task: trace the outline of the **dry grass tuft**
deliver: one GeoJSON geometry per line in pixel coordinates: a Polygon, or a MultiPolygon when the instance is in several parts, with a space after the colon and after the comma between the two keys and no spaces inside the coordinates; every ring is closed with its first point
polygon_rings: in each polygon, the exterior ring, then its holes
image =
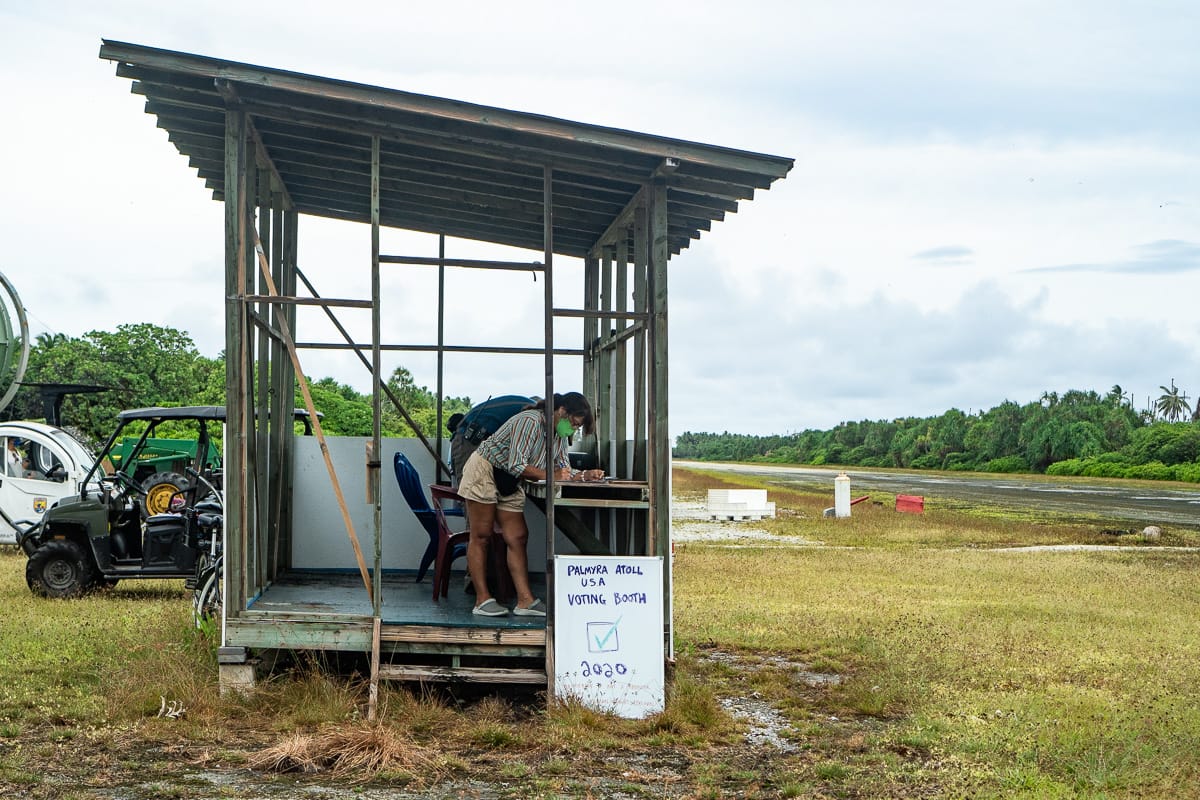
{"type": "Polygon", "coordinates": [[[287,737],[282,741],[250,757],[249,766],[254,770],[284,773],[292,772],[307,773],[315,773],[323,770],[323,766],[314,755],[317,751],[314,745],[314,736],[307,734],[294,734],[287,737]]]}
{"type": "Polygon", "coordinates": [[[406,735],[419,742],[426,742],[443,739],[448,731],[454,730],[462,724],[462,714],[447,703],[444,697],[424,686],[418,687],[390,685],[385,684],[380,687],[379,718],[388,720],[406,735]]]}
{"type": "Polygon", "coordinates": [[[491,724],[506,724],[514,721],[514,710],[512,704],[502,696],[491,695],[482,698],[471,707],[468,712],[469,717],[478,723],[491,724]]]}
{"type": "Polygon", "coordinates": [[[437,767],[438,756],[382,723],[361,723],[354,725],[328,725],[315,734],[290,735],[277,744],[253,756],[249,763],[253,769],[276,772],[299,772],[304,773],[327,772],[339,776],[373,777],[383,772],[415,774],[427,773],[437,767]]]}

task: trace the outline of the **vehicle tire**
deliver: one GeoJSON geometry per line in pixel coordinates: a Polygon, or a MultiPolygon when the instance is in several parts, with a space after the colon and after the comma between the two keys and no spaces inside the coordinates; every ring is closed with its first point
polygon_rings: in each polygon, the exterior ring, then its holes
{"type": "Polygon", "coordinates": [[[64,540],[50,540],[36,550],[27,562],[26,573],[27,584],[33,593],[43,597],[58,598],[76,597],[83,594],[94,582],[94,571],[92,562],[75,542],[64,540]]]}
{"type": "Polygon", "coordinates": [[[160,472],[149,476],[141,484],[143,495],[140,500],[143,512],[147,517],[170,512],[170,499],[175,493],[188,488],[191,483],[181,474],[170,472],[160,472]]]}
{"type": "Polygon", "coordinates": [[[222,576],[219,569],[208,571],[193,594],[193,601],[194,617],[197,628],[202,628],[208,625],[220,626],[221,622],[223,597],[222,588],[222,576]]]}

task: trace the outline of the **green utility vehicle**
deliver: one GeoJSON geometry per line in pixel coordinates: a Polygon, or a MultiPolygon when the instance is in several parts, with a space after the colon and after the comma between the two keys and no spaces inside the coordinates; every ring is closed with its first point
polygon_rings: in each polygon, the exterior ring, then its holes
{"type": "MultiPolygon", "coordinates": [[[[27,555],[26,578],[30,590],[43,597],[73,597],[98,587],[115,585],[120,579],[149,578],[195,579],[205,574],[205,560],[220,548],[212,544],[214,533],[222,528],[222,482],[215,438],[220,436],[227,415],[224,406],[195,406],[172,408],[153,407],[119,412],[117,427],[71,495],[57,498],[36,523],[18,523],[17,543],[27,555]],[[172,453],[144,457],[162,437],[154,437],[161,428],[186,436],[172,453]],[[145,426],[127,450],[118,444],[126,432],[145,426]],[[150,467],[139,480],[138,469],[152,463],[150,467]]],[[[293,413],[307,435],[313,432],[308,413],[298,410],[293,413]]]]}
{"type": "Polygon", "coordinates": [[[158,472],[140,482],[134,477],[144,449],[160,426],[168,422],[173,432],[187,431],[192,441],[193,461],[184,468],[192,475],[214,476],[215,465],[207,460],[214,434],[219,435],[227,413],[223,406],[197,406],[193,407],[133,409],[118,413],[118,425],[83,480],[77,494],[55,500],[37,523],[18,533],[17,543],[27,555],[26,576],[28,587],[38,596],[71,598],[99,586],[110,586],[125,578],[188,578],[194,576],[201,548],[182,513],[146,513],[148,508],[172,512],[171,496],[182,498],[181,506],[194,506],[207,490],[203,483],[172,473],[158,472]],[[122,435],[132,426],[146,426],[117,468],[111,458],[122,435]],[[106,465],[115,465],[108,473],[106,465]]]}

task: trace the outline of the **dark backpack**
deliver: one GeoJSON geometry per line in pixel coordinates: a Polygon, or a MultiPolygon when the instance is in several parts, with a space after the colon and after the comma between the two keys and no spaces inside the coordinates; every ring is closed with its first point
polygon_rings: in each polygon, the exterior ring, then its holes
{"type": "Polygon", "coordinates": [[[530,397],[511,395],[505,395],[489,399],[473,407],[459,423],[451,440],[451,463],[455,485],[461,477],[463,467],[469,457],[485,439],[493,433],[508,419],[534,403],[530,397]]]}
{"type": "Polygon", "coordinates": [[[514,395],[506,395],[489,399],[473,407],[460,422],[456,435],[461,434],[465,441],[476,446],[493,433],[507,420],[525,408],[533,404],[533,400],[527,397],[514,395]]]}

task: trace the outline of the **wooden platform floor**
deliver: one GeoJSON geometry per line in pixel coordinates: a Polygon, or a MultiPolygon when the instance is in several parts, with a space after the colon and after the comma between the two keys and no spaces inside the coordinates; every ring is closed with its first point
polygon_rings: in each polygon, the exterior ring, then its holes
{"type": "MultiPolygon", "coordinates": [[[[384,574],[382,593],[382,622],[386,625],[426,625],[469,628],[543,629],[546,619],[520,616],[484,617],[473,615],[474,595],[464,592],[465,573],[453,572],[448,597],[433,602],[431,576],[427,575],[421,583],[414,583],[414,573],[384,574]]],[[[283,614],[293,617],[299,615],[321,615],[372,616],[371,605],[359,573],[302,571],[289,573],[278,579],[250,604],[250,610],[283,614]]],[[[545,598],[545,575],[536,573],[531,575],[531,587],[536,597],[545,598]]],[[[511,607],[515,601],[511,598],[505,605],[511,607]]]]}

